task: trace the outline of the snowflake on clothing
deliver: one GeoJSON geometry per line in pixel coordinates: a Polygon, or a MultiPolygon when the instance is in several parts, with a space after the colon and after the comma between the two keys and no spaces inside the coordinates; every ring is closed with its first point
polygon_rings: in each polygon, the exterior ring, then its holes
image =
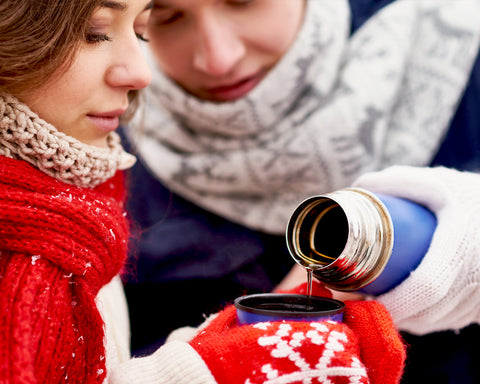
{"type": "MultiPolygon", "coordinates": [[[[274,324],[279,327],[273,335],[263,336],[258,339],[259,346],[268,350],[272,359],[270,363],[264,364],[261,368],[264,377],[261,383],[268,384],[288,384],[292,383],[311,384],[315,383],[330,384],[365,384],[369,382],[365,367],[351,352],[352,342],[344,332],[338,330],[333,322],[325,323],[310,323],[310,329],[303,331],[294,331],[289,323],[274,324]],[[312,345],[319,347],[312,350],[312,345]]],[[[270,323],[257,323],[256,328],[266,330],[274,325],[270,323]]],[[[254,375],[255,379],[248,378],[244,384],[253,384],[257,382],[258,375],[254,375]]]]}

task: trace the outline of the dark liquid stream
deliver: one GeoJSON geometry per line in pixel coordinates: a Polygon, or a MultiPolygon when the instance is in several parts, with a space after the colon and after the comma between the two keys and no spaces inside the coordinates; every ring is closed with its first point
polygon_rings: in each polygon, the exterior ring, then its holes
{"type": "Polygon", "coordinates": [[[307,294],[308,298],[307,305],[307,311],[312,310],[311,301],[313,286],[312,280],[313,276],[313,270],[310,268],[306,268],[307,274],[307,294]]]}

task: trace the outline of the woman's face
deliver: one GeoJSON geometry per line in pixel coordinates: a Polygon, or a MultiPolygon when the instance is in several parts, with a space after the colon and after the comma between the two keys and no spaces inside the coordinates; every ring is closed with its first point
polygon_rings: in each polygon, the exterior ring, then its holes
{"type": "Polygon", "coordinates": [[[146,87],[151,79],[151,73],[140,49],[139,40],[145,32],[151,6],[151,0],[105,0],[90,20],[88,34],[82,43],[71,67],[59,69],[43,86],[25,94],[19,98],[43,119],[52,124],[59,130],[87,144],[105,147],[107,135],[119,126],[119,118],[126,110],[129,104],[128,95],[130,91],[146,87]]]}
{"type": "Polygon", "coordinates": [[[147,36],[150,41],[149,45],[160,67],[167,75],[188,92],[202,99],[219,102],[230,101],[242,97],[257,85],[288,49],[295,38],[302,22],[305,5],[305,0],[155,0],[148,26],[147,36]]]}

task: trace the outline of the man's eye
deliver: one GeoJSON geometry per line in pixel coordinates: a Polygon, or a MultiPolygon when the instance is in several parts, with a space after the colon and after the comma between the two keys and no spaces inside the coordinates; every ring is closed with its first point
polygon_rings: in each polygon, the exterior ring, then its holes
{"type": "Polygon", "coordinates": [[[230,0],[227,2],[231,5],[236,6],[244,6],[249,4],[253,2],[255,0],[230,0]]]}
{"type": "Polygon", "coordinates": [[[173,11],[155,10],[152,13],[150,17],[150,24],[157,25],[167,25],[173,23],[178,20],[182,17],[182,12],[173,11]]]}

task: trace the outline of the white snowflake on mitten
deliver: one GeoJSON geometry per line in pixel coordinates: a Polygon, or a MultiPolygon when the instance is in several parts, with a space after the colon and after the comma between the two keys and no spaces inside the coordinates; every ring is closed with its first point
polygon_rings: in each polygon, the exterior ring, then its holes
{"type": "Polygon", "coordinates": [[[266,384],[282,384],[297,383],[308,384],[315,383],[334,384],[339,383],[352,384],[369,383],[365,368],[354,353],[356,348],[355,341],[348,335],[335,322],[327,322],[323,323],[311,323],[302,330],[294,329],[290,323],[259,323],[253,327],[267,331],[272,327],[277,327],[275,334],[259,337],[258,345],[266,349],[271,357],[270,362],[261,367],[263,378],[255,372],[254,377],[246,379],[245,384],[253,384],[259,382],[266,384]]]}

